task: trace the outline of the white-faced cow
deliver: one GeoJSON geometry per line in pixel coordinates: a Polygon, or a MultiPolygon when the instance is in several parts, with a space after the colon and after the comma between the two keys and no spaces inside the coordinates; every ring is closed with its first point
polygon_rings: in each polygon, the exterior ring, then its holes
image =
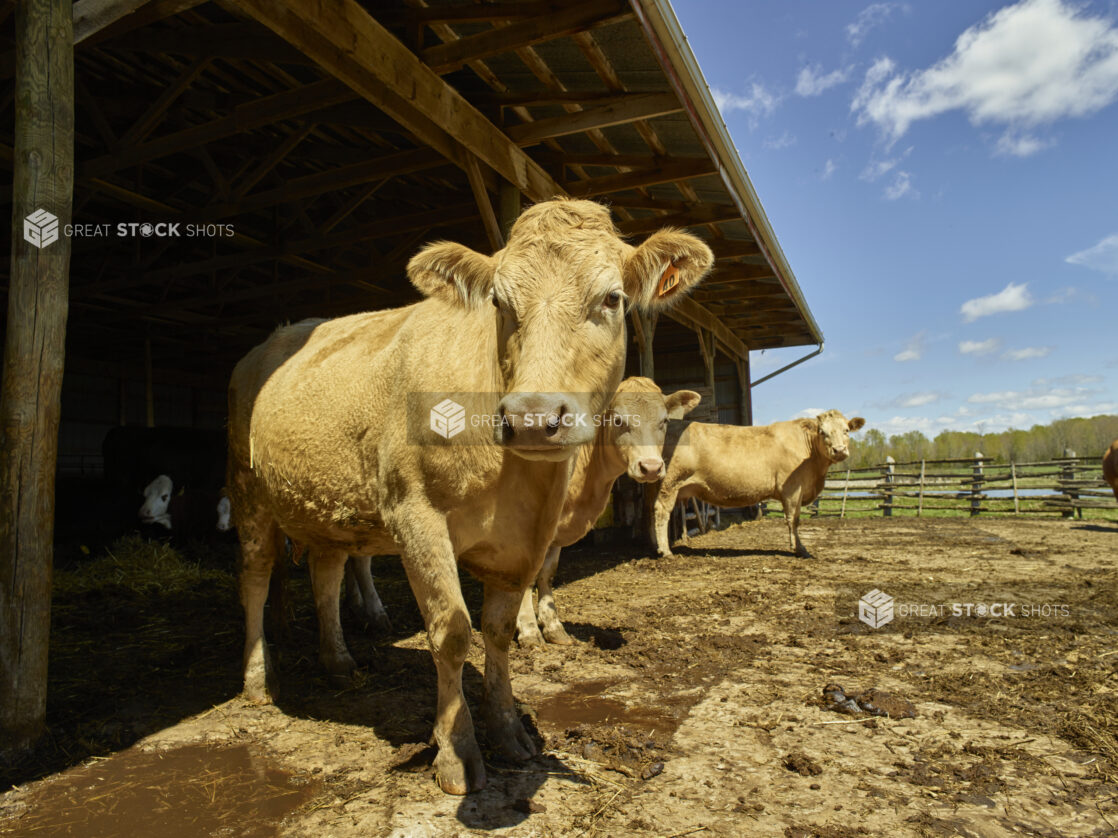
{"type": "Polygon", "coordinates": [[[662,450],[669,419],[680,419],[699,403],[699,394],[689,390],[682,390],[665,397],[659,387],[649,378],[633,377],[621,383],[598,429],[593,445],[585,446],[573,459],[571,477],[556,536],[545,557],[543,566],[537,577],[538,606],[534,609],[531,586],[525,590],[518,618],[518,639],[521,644],[540,644],[545,641],[566,646],[573,642],[559,619],[552,588],[561,548],[573,544],[587,534],[607,505],[614,482],[624,473],[639,483],[655,482],[665,475],[662,450]]]}
{"type": "Polygon", "coordinates": [[[848,421],[838,410],[830,410],[810,419],[800,419],[763,426],[735,426],[693,422],[684,430],[678,439],[664,450],[669,465],[655,502],[654,523],[658,551],[661,556],[671,556],[668,529],[670,516],[677,500],[695,497],[719,507],[751,506],[767,499],[780,500],[787,522],[791,548],[796,555],[809,556],[798,535],[800,507],[811,503],[821,493],[830,464],[845,460],[849,454],[849,432],[863,427],[864,419],[858,416],[848,421]]]}
{"type": "Polygon", "coordinates": [[[1114,492],[1116,500],[1118,500],[1118,438],[1111,443],[1111,444],[1103,456],[1102,464],[1103,476],[1114,492]]]}
{"type": "MultiPolygon", "coordinates": [[[[570,456],[593,439],[593,424],[571,420],[601,415],[621,379],[625,355],[625,300],[647,307],[669,306],[708,271],[714,259],[704,242],[683,232],[660,231],[635,248],[620,239],[605,208],[592,202],[560,200],[537,204],[519,216],[503,249],[489,257],[448,241],[429,245],[410,260],[407,274],[426,299],[412,306],[282,327],[236,365],[229,391],[230,492],[243,551],[241,594],[246,616],[245,691],[250,699],[269,700],[262,616],[279,529],[309,548],[316,600],[337,596],[347,555],[399,554],[426,624],[438,676],[435,770],[441,788],[459,794],[485,786],[485,769],[461,686],[462,669],[471,641],[470,618],[459,586],[458,567],[464,567],[485,584],[481,623],[486,655],[482,712],[492,747],[509,758],[525,759],[536,752],[514,705],[506,657],[523,591],[535,578],[556,532],[567,486],[570,456]]],[[[353,664],[343,645],[333,662],[343,669],[353,664]]]]}

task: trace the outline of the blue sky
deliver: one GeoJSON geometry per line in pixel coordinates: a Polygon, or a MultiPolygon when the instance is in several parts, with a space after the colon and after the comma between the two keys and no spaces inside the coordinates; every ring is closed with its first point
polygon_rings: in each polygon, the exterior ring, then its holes
{"type": "MultiPolygon", "coordinates": [[[[824,354],[760,386],[754,391],[755,421],[763,424],[834,406],[886,432],[1025,428],[1064,416],[1118,413],[1118,3],[1033,0],[1012,4],[969,2],[730,2],[726,0],[676,0],[675,9],[786,255],[827,340],[824,354]]],[[[754,379],[802,356],[810,347],[752,353],[754,379]]]]}

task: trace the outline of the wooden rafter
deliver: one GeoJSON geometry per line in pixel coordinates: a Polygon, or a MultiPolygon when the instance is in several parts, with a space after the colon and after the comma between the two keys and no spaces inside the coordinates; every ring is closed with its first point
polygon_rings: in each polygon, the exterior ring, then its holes
{"type": "Polygon", "coordinates": [[[533,145],[545,139],[559,137],[680,112],[682,107],[674,94],[653,93],[649,94],[631,94],[620,101],[562,116],[543,119],[509,128],[507,133],[521,146],[533,145]]]}
{"type": "Polygon", "coordinates": [[[315,60],[319,66],[385,111],[422,141],[465,170],[467,152],[471,153],[534,200],[545,200],[565,192],[559,184],[494,125],[353,0],[327,4],[301,0],[281,4],[263,0],[234,0],[236,5],[315,60]]]}
{"type": "Polygon", "coordinates": [[[717,171],[717,167],[706,158],[693,161],[679,161],[658,166],[651,169],[640,169],[578,181],[568,185],[568,192],[575,197],[592,197],[649,186],[709,175],[717,171]]]}

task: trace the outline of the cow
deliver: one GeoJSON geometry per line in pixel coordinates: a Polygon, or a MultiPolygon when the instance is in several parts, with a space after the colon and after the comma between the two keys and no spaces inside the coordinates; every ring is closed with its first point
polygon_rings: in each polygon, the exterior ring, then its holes
{"type": "Polygon", "coordinates": [[[141,491],[144,499],[138,511],[138,516],[141,523],[154,530],[161,526],[176,542],[185,543],[194,540],[214,540],[221,532],[227,532],[231,527],[228,498],[211,489],[200,489],[183,488],[176,492],[175,483],[168,474],[160,474],[141,491]]]}
{"type": "MultiPolygon", "coordinates": [[[[307,547],[319,614],[335,609],[347,555],[399,554],[424,619],[437,673],[438,696],[434,727],[436,779],[446,793],[462,794],[485,787],[485,769],[461,686],[462,668],[471,643],[471,624],[457,574],[460,566],[483,582],[484,685],[482,711],[492,748],[508,758],[525,760],[537,752],[516,711],[508,671],[508,652],[523,591],[537,575],[556,532],[566,492],[570,457],[594,436],[588,417],[601,416],[622,377],[625,355],[625,300],[646,309],[669,308],[709,271],[714,256],[702,240],[681,231],[660,230],[635,247],[621,240],[606,208],[593,202],[561,199],[534,204],[514,222],[505,247],[490,257],[449,241],[426,245],[409,262],[406,273],[424,299],[410,306],[282,327],[238,362],[229,385],[229,488],[242,547],[241,594],[246,624],[244,695],[253,702],[272,700],[262,615],[279,529],[307,547]]],[[[349,671],[354,663],[342,644],[327,656],[331,669],[349,671]]]]}
{"type": "Polygon", "coordinates": [[[827,471],[831,464],[845,460],[849,454],[849,432],[862,428],[865,420],[859,416],[848,420],[837,410],[829,410],[813,418],[804,418],[761,426],[736,426],[693,422],[686,427],[675,442],[666,446],[667,471],[657,495],[654,507],[655,538],[658,552],[663,557],[671,556],[668,528],[670,516],[677,500],[695,497],[716,506],[751,506],[767,499],[780,500],[787,522],[791,549],[798,557],[810,556],[797,534],[801,506],[811,503],[823,489],[827,471]]]}
{"type": "Polygon", "coordinates": [[[373,626],[378,631],[386,634],[392,632],[392,625],[385,608],[376,590],[371,571],[371,555],[350,556],[345,565],[345,577],[347,604],[351,613],[359,619],[373,626]]]}
{"type": "Polygon", "coordinates": [[[1118,500],[1118,438],[1111,443],[1111,444],[1103,456],[1102,465],[1103,476],[1114,492],[1116,500],[1118,500]]]}
{"type": "Polygon", "coordinates": [[[621,383],[597,431],[594,444],[586,446],[573,458],[571,475],[558,529],[536,580],[538,595],[538,622],[530,585],[525,591],[517,620],[518,642],[523,645],[539,645],[545,641],[566,646],[573,642],[560,621],[552,592],[552,585],[561,549],[574,543],[586,535],[605,509],[615,480],[623,474],[640,483],[653,483],[663,478],[665,468],[661,453],[669,420],[682,418],[699,403],[700,394],[684,389],[665,397],[659,387],[649,378],[631,377],[621,383]]]}

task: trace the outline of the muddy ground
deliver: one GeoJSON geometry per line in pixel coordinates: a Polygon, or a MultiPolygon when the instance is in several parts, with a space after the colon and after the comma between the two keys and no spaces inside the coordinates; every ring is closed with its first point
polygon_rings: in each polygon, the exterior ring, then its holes
{"type": "MultiPolygon", "coordinates": [[[[143,591],[109,585],[56,597],[50,721],[52,738],[40,752],[3,774],[18,785],[0,798],[0,835],[449,836],[491,834],[515,836],[889,836],[1112,835],[1118,831],[1118,522],[993,519],[809,520],[801,529],[813,559],[792,557],[780,519],[743,524],[695,538],[672,559],[656,559],[626,546],[565,550],[556,590],[561,612],[577,646],[513,649],[513,686],[543,753],[523,766],[489,760],[490,787],[466,798],[445,797],[433,782],[428,742],[435,700],[435,677],[416,608],[397,562],[376,559],[373,570],[396,629],[387,638],[347,625],[351,648],[364,669],[356,682],[338,688],[317,669],[314,617],[304,571],[293,571],[291,635],[273,639],[283,692],[277,707],[252,707],[238,699],[241,626],[233,579],[219,566],[192,582],[143,591]],[[825,705],[822,691],[831,683],[852,695],[874,689],[892,694],[896,718],[841,714],[825,705]],[[894,597],[894,621],[875,629],[857,619],[857,600],[873,588],[894,597]],[[979,605],[1012,604],[1013,616],[979,615],[979,605]]],[[[467,698],[477,707],[483,654],[479,635],[464,678],[467,698]]],[[[478,611],[481,589],[467,581],[467,598],[478,611]]]]}

